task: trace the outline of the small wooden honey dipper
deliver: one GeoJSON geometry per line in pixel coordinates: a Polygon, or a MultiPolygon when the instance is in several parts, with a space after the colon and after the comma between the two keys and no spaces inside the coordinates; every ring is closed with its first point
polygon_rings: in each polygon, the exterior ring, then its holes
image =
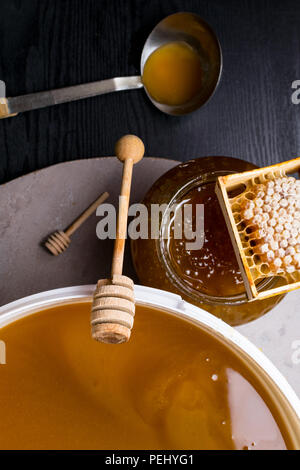
{"type": "Polygon", "coordinates": [[[131,185],[133,165],[142,159],[145,151],[143,142],[137,137],[132,135],[126,135],[117,142],[115,150],[118,159],[124,163],[121,192],[117,230],[112,263],[111,275],[111,279],[99,280],[94,295],[91,316],[92,337],[96,340],[101,342],[117,344],[127,342],[130,337],[135,313],[134,284],[130,278],[122,275],[125,243],[127,228],[128,211],[131,185]]]}
{"type": "Polygon", "coordinates": [[[57,256],[65,251],[69,246],[71,242],[70,237],[95,211],[109,196],[108,192],[104,192],[68,227],[65,231],[57,231],[50,235],[45,243],[45,247],[55,256],[57,256]]]}

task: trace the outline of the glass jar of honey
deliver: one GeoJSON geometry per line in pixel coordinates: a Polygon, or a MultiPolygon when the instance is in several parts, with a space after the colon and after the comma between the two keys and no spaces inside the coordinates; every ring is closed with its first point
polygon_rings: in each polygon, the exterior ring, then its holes
{"type": "MultiPolygon", "coordinates": [[[[170,170],[153,185],[142,202],[147,207],[149,234],[151,229],[151,208],[155,205],[162,208],[158,236],[132,240],[132,257],[141,284],[177,293],[185,300],[206,310],[232,325],[239,325],[260,317],[274,307],[284,296],[280,296],[248,302],[242,278],[224,218],[215,193],[215,185],[217,177],[232,173],[252,170],[255,166],[242,160],[228,157],[206,157],[184,163],[170,170]],[[190,250],[184,233],[182,237],[175,237],[177,217],[169,217],[171,208],[180,208],[187,203],[192,209],[189,222],[191,230],[195,230],[195,207],[200,205],[204,208],[203,247],[190,250]]],[[[258,285],[258,289],[275,287],[280,282],[280,278],[267,278],[258,285]]]]}

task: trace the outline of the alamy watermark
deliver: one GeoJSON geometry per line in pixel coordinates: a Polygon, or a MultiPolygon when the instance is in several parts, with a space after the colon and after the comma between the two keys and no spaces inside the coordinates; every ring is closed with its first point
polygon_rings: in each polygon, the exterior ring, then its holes
{"type": "Polygon", "coordinates": [[[294,350],[291,357],[291,360],[294,365],[299,365],[300,363],[300,339],[298,340],[293,341],[291,348],[294,350]]]}
{"type": "MultiPolygon", "coordinates": [[[[129,207],[128,215],[134,219],[129,223],[125,238],[129,237],[133,240],[142,239],[169,239],[171,235],[175,239],[186,239],[186,250],[200,250],[203,246],[205,237],[204,234],[204,204],[196,204],[196,205],[182,203],[173,205],[161,204],[151,204],[150,208],[143,204],[134,204],[129,207]]],[[[115,207],[111,204],[102,204],[97,209],[96,215],[103,218],[98,223],[96,229],[97,237],[102,240],[108,239],[115,239],[118,228],[120,234],[120,229],[117,218],[117,213],[115,207]]],[[[127,204],[127,200],[124,196],[120,196],[119,201],[119,208],[127,204]]]]}
{"type": "Polygon", "coordinates": [[[294,91],[293,92],[291,96],[291,100],[293,104],[298,105],[300,102],[300,80],[296,80],[292,82],[292,86],[291,86],[294,91]]]}

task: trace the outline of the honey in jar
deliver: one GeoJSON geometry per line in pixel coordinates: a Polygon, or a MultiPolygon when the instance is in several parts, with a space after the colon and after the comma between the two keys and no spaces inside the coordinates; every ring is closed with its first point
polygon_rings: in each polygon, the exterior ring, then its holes
{"type": "MultiPolygon", "coordinates": [[[[149,219],[149,227],[151,227],[151,204],[164,205],[168,207],[190,204],[194,209],[197,204],[204,204],[204,243],[201,249],[191,251],[187,247],[185,237],[177,238],[173,237],[174,220],[162,217],[159,239],[142,239],[132,240],[132,254],[135,268],[141,284],[177,293],[185,300],[198,306],[221,318],[231,325],[240,325],[259,317],[267,312],[281,300],[282,296],[248,302],[242,278],[226,224],[215,193],[216,177],[232,173],[254,169],[253,165],[242,160],[226,157],[206,157],[189,161],[170,170],[155,183],[145,196],[142,202],[148,209],[149,219]],[[166,239],[161,235],[166,232],[170,235],[166,239]]],[[[265,287],[267,282],[269,288],[279,285],[280,279],[270,277],[257,288],[265,287]]],[[[195,230],[193,219],[192,225],[195,230]]]]}
{"type": "Polygon", "coordinates": [[[171,106],[179,106],[189,102],[200,93],[202,85],[202,68],[199,54],[187,43],[181,41],[166,44],[155,50],[149,57],[144,67],[142,80],[147,91],[154,100],[160,103],[171,106]]]}
{"type": "MultiPolygon", "coordinates": [[[[179,239],[173,238],[174,228],[171,223],[170,237],[167,248],[169,254],[170,262],[179,277],[189,286],[195,290],[199,290],[211,296],[228,296],[239,294],[244,292],[244,287],[242,278],[234,251],[215,191],[215,183],[212,182],[197,186],[187,192],[184,196],[184,204],[190,204],[193,208],[198,204],[203,204],[205,209],[204,216],[204,243],[202,249],[191,250],[186,248],[188,241],[185,237],[179,239]]],[[[191,225],[195,228],[195,212],[194,210],[191,225]]]]}
{"type": "Polygon", "coordinates": [[[1,338],[7,346],[7,364],[0,366],[0,399],[1,403],[0,436],[0,449],[284,449],[290,445],[287,433],[271,397],[262,380],[256,376],[230,347],[207,331],[186,320],[149,308],[138,306],[133,333],[129,342],[118,346],[98,343],[90,337],[90,302],[62,305],[33,314],[1,328],[1,338]]]}

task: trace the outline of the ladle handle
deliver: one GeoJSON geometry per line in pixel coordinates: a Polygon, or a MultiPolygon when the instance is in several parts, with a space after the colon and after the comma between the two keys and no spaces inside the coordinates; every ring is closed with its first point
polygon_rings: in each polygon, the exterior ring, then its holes
{"type": "Polygon", "coordinates": [[[130,77],[120,77],[84,84],[58,89],[19,96],[11,98],[1,98],[0,103],[0,119],[13,116],[19,113],[47,107],[64,103],[75,101],[100,95],[118,91],[142,88],[143,84],[140,76],[132,76],[130,77]]]}
{"type": "Polygon", "coordinates": [[[116,145],[116,154],[119,160],[124,163],[121,191],[119,202],[119,210],[115,243],[112,263],[111,276],[122,274],[127,227],[128,212],[131,186],[133,165],[142,159],[145,151],[143,142],[137,137],[132,135],[128,135],[121,138],[116,145]]]}

